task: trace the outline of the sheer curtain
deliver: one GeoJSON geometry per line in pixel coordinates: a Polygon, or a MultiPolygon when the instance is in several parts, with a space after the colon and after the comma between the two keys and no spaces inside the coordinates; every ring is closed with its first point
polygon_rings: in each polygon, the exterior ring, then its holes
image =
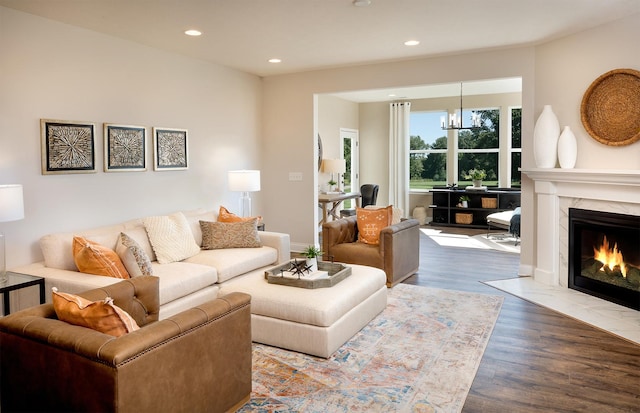
{"type": "Polygon", "coordinates": [[[389,203],[402,210],[404,218],[408,215],[409,201],[409,142],[410,102],[399,102],[390,104],[390,128],[389,151],[389,203]]]}

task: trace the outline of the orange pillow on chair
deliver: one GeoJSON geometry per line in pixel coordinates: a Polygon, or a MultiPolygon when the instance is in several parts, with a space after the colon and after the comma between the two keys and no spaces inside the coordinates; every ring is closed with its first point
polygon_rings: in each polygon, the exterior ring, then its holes
{"type": "Polygon", "coordinates": [[[257,218],[259,224],[262,219],[262,216],[252,217],[241,217],[229,211],[224,207],[220,205],[218,216],[218,222],[224,222],[228,223],[249,221],[255,218],[257,218]]]}
{"type": "Polygon", "coordinates": [[[393,210],[392,205],[384,208],[374,209],[356,208],[356,212],[358,233],[358,241],[368,244],[377,245],[379,244],[380,233],[382,229],[392,224],[393,210]]]}
{"type": "Polygon", "coordinates": [[[112,298],[107,298],[103,301],[98,301],[94,302],[73,294],[58,292],[54,286],[52,299],[55,312],[59,320],[72,324],[90,328],[112,336],[119,337],[125,334],[139,329],[140,328],[132,317],[126,312],[114,304],[112,298]]]}

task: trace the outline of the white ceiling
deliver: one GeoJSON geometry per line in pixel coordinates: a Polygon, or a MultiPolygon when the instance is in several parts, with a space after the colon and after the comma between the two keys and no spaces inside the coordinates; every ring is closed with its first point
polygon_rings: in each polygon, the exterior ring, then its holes
{"type": "Polygon", "coordinates": [[[465,52],[466,51],[536,44],[605,23],[640,11],[640,0],[372,0],[368,7],[355,7],[350,0],[0,0],[0,5],[158,48],[227,66],[261,76],[265,76],[327,68],[465,52]],[[201,30],[203,35],[195,39],[182,33],[190,28],[201,30]],[[419,46],[407,47],[402,43],[411,39],[420,40],[419,46]],[[272,64],[266,61],[274,57],[282,58],[282,63],[272,64]]]}

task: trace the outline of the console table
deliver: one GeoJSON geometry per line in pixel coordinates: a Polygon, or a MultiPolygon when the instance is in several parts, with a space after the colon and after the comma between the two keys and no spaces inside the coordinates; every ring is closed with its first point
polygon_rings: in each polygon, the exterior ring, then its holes
{"type": "Polygon", "coordinates": [[[487,216],[492,213],[514,209],[520,205],[521,191],[519,190],[506,189],[472,190],[440,189],[433,189],[429,191],[433,194],[433,204],[429,206],[433,214],[433,219],[430,225],[445,226],[463,226],[477,228],[486,228],[488,225],[486,221],[487,216]],[[470,222],[466,223],[462,223],[456,222],[456,214],[463,214],[467,217],[471,216],[470,222]],[[469,197],[468,208],[458,207],[462,196],[469,197]]]}
{"type": "Polygon", "coordinates": [[[325,221],[326,223],[329,216],[333,217],[333,219],[338,219],[340,218],[338,209],[342,201],[349,199],[355,199],[357,207],[360,207],[360,199],[361,195],[360,192],[349,192],[351,193],[318,194],[318,201],[322,209],[323,214],[322,219],[319,223],[320,227],[325,221]],[[331,207],[328,209],[328,204],[331,207]]]}

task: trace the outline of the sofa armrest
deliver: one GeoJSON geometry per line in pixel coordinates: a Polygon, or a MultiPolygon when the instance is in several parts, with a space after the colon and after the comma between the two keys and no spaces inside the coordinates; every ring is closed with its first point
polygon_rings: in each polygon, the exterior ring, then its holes
{"type": "Polygon", "coordinates": [[[262,231],[258,231],[259,238],[264,246],[275,248],[278,252],[278,260],[277,264],[289,261],[290,259],[290,238],[289,234],[280,233],[276,232],[262,231]]]}
{"type": "Polygon", "coordinates": [[[37,276],[45,278],[46,302],[51,303],[52,299],[50,292],[53,286],[64,292],[76,294],[89,290],[106,286],[120,282],[122,279],[106,276],[85,274],[76,271],[64,270],[45,266],[43,261],[11,269],[12,271],[19,273],[37,276]]]}
{"type": "Polygon", "coordinates": [[[407,219],[395,224],[387,227],[382,230],[380,236],[380,252],[384,261],[384,269],[387,276],[387,282],[388,286],[393,286],[416,272],[419,266],[420,225],[418,220],[414,219],[407,219]]]}

